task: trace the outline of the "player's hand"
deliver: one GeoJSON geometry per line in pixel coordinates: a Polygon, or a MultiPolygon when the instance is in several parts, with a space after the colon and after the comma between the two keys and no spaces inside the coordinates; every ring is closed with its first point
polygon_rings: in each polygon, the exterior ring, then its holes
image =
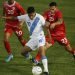
{"type": "Polygon", "coordinates": [[[50,26],[50,29],[54,29],[56,24],[54,23],[53,22],[50,26]]]}

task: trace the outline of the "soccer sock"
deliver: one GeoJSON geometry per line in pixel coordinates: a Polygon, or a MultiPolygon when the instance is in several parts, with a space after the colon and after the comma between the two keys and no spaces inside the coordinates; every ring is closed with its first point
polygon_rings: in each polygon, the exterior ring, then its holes
{"type": "Polygon", "coordinates": [[[25,53],[24,56],[26,59],[32,59],[32,57],[29,52],[27,53],[25,53]]]}
{"type": "Polygon", "coordinates": [[[8,53],[9,54],[13,53],[11,51],[11,50],[9,42],[5,41],[4,40],[4,45],[6,50],[8,53]]]}
{"type": "Polygon", "coordinates": [[[41,56],[40,53],[37,53],[36,58],[35,56],[35,60],[39,62],[41,60],[41,56]]]}
{"type": "Polygon", "coordinates": [[[42,61],[44,69],[44,72],[48,72],[48,62],[46,56],[42,56],[42,61]]]}

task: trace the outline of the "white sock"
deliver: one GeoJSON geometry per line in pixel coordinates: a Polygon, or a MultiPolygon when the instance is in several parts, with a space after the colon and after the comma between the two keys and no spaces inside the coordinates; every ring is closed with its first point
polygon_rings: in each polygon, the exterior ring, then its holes
{"type": "Polygon", "coordinates": [[[47,58],[43,59],[42,60],[43,66],[44,68],[44,72],[48,72],[48,63],[47,58]]]}

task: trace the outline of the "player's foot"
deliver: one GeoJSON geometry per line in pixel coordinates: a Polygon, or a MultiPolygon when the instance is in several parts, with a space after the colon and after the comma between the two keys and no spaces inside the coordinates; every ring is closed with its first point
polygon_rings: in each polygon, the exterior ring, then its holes
{"type": "Polygon", "coordinates": [[[5,62],[8,62],[12,60],[13,59],[13,55],[11,54],[6,57],[5,62]]]}
{"type": "Polygon", "coordinates": [[[43,72],[43,75],[49,75],[49,73],[47,72],[43,72]]]}
{"type": "Polygon", "coordinates": [[[34,65],[40,65],[40,61],[39,63],[36,59],[35,61],[35,58],[32,58],[31,61],[33,64],[34,65]]]}

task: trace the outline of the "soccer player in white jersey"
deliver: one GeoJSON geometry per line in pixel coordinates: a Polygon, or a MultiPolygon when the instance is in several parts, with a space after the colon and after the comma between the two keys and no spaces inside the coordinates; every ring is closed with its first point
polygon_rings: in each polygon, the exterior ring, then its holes
{"type": "Polygon", "coordinates": [[[44,47],[46,43],[44,34],[43,27],[45,27],[45,28],[49,26],[49,24],[45,22],[45,20],[43,16],[35,12],[35,11],[34,7],[28,7],[27,12],[27,14],[15,17],[8,17],[8,19],[18,19],[20,21],[25,21],[27,25],[28,29],[30,33],[30,39],[26,44],[23,49],[22,54],[24,57],[28,57],[29,58],[30,57],[29,52],[33,51],[34,50],[38,49],[39,54],[40,52],[42,62],[44,69],[44,75],[49,75],[48,66],[48,62],[47,58],[45,54],[45,50],[44,47]]]}
{"type": "Polygon", "coordinates": [[[29,7],[27,10],[27,12],[28,14],[20,16],[19,16],[16,18],[20,21],[25,21],[27,25],[28,29],[30,33],[30,39],[26,44],[22,52],[22,55],[25,56],[29,53],[27,52],[31,52],[32,50],[36,50],[38,47],[38,51],[40,51],[41,57],[42,62],[44,67],[44,75],[48,75],[48,64],[47,57],[46,57],[44,48],[46,41],[45,43],[45,38],[43,30],[43,27],[47,25],[46,23],[45,25],[45,18],[44,20],[43,16],[39,15],[41,14],[36,13],[34,7],[29,7]]]}

